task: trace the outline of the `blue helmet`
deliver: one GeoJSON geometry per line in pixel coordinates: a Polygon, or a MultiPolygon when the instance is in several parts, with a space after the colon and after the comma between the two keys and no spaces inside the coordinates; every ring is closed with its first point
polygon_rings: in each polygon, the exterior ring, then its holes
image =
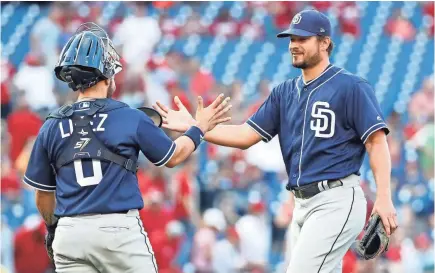
{"type": "Polygon", "coordinates": [[[60,55],[59,61],[54,70],[57,78],[60,80],[68,83],[69,87],[75,91],[79,90],[83,90],[93,86],[102,80],[109,79],[122,70],[122,66],[119,60],[120,58],[106,32],[95,23],[83,23],[77,30],[64,47],[60,55]]]}

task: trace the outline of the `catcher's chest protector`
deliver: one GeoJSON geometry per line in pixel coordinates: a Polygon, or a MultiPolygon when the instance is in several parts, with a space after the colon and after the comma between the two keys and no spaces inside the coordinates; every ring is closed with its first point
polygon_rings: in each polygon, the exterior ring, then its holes
{"type": "Polygon", "coordinates": [[[50,114],[48,118],[54,118],[58,119],[67,118],[71,118],[73,125],[73,130],[68,142],[62,149],[56,161],[55,170],[56,170],[78,159],[95,159],[112,162],[119,165],[136,174],[137,168],[137,158],[126,158],[111,151],[100,141],[94,132],[90,124],[92,120],[92,116],[96,114],[104,105],[100,105],[94,102],[89,110],[86,114],[77,112],[75,113],[71,105],[65,105],[51,114],[50,114]]]}

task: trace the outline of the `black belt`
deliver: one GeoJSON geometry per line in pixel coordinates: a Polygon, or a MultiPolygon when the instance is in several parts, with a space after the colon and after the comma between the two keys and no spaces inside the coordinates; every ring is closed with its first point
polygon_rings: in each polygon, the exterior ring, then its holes
{"type": "Polygon", "coordinates": [[[123,211],[115,212],[115,214],[126,214],[131,210],[127,210],[123,211]]]}
{"type": "Polygon", "coordinates": [[[294,194],[296,198],[307,199],[308,199],[314,196],[323,191],[337,187],[343,186],[343,182],[339,179],[337,180],[325,180],[318,182],[310,183],[310,184],[299,187],[291,188],[290,189],[294,194]]]}
{"type": "Polygon", "coordinates": [[[131,210],[125,210],[123,211],[112,212],[106,213],[102,213],[104,214],[98,213],[82,214],[75,214],[63,216],[58,217],[58,218],[67,217],[85,216],[97,215],[112,214],[126,214],[131,210]]]}

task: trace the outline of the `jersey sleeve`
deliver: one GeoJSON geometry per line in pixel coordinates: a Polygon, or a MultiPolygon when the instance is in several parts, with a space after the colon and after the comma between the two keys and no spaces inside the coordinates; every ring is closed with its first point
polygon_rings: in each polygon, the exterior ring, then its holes
{"type": "Polygon", "coordinates": [[[56,191],[56,176],[50,160],[49,155],[46,148],[46,138],[48,127],[49,122],[47,120],[41,128],[34,144],[32,150],[28,164],[23,180],[25,183],[34,188],[43,191],[56,191]]]}
{"type": "Polygon", "coordinates": [[[148,116],[144,115],[140,118],[137,130],[137,141],[139,145],[141,150],[147,158],[149,160],[155,165],[159,167],[164,166],[171,158],[173,156],[176,149],[176,144],[165,134],[163,130],[156,126],[148,116]]]}
{"type": "Polygon", "coordinates": [[[280,94],[275,87],[266,100],[254,114],[248,119],[246,123],[256,132],[261,136],[264,142],[268,142],[278,133],[280,121],[280,94]]]}
{"type": "Polygon", "coordinates": [[[356,83],[353,89],[347,94],[350,96],[347,100],[347,114],[348,122],[352,128],[356,131],[362,142],[365,143],[371,134],[378,130],[383,129],[387,135],[389,130],[385,121],[382,115],[381,110],[373,89],[369,83],[361,80],[360,82],[356,83]]]}

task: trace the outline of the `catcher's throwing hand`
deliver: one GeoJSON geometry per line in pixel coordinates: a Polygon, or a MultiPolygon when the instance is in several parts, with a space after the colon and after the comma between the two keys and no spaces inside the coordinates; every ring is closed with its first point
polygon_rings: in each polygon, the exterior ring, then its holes
{"type": "Polygon", "coordinates": [[[397,216],[396,211],[392,202],[391,197],[386,196],[384,197],[378,196],[376,199],[371,215],[378,214],[381,219],[382,222],[386,232],[388,236],[389,236],[394,233],[398,226],[397,216]]]}
{"type": "Polygon", "coordinates": [[[158,101],[152,106],[155,110],[159,112],[163,119],[162,127],[175,131],[180,132],[184,132],[190,128],[191,126],[196,124],[196,121],[188,111],[181,101],[178,96],[175,96],[174,101],[178,109],[178,110],[171,109],[166,106],[158,101]]]}

